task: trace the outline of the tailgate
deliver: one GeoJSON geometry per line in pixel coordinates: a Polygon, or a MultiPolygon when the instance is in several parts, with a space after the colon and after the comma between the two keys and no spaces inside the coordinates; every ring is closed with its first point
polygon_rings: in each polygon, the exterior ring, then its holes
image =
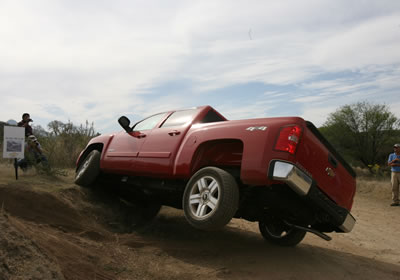
{"type": "Polygon", "coordinates": [[[297,151],[296,157],[300,165],[311,174],[313,179],[317,182],[319,189],[330,197],[335,202],[339,205],[349,210],[351,210],[356,187],[356,174],[352,168],[323,136],[311,122],[306,122],[306,128],[303,134],[299,149],[297,151]]]}

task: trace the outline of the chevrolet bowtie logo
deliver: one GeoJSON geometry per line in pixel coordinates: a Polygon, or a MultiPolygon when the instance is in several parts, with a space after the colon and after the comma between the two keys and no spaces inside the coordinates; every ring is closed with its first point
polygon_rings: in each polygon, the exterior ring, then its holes
{"type": "Polygon", "coordinates": [[[335,172],[330,168],[328,166],[325,170],[328,176],[333,177],[335,176],[335,172]]]}

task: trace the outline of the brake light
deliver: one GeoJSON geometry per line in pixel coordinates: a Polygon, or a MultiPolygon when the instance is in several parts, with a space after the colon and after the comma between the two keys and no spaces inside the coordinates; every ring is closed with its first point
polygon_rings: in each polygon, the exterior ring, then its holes
{"type": "Polygon", "coordinates": [[[301,133],[301,129],[299,126],[296,125],[292,126],[283,127],[281,130],[275,146],[276,150],[289,152],[290,154],[294,154],[296,150],[298,144],[300,140],[301,133]]]}

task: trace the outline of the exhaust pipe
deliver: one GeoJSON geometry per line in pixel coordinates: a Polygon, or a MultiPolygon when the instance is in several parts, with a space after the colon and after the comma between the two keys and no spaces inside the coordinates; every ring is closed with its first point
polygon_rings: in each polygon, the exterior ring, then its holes
{"type": "Polygon", "coordinates": [[[284,221],[286,225],[290,226],[291,227],[306,231],[314,234],[327,241],[329,241],[333,239],[329,236],[321,232],[311,228],[300,226],[288,223],[289,222],[284,221]]]}

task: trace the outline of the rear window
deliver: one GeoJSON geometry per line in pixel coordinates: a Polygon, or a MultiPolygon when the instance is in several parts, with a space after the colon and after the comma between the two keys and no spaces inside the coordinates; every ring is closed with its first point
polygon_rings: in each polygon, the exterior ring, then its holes
{"type": "Polygon", "coordinates": [[[193,119],[197,112],[197,110],[195,109],[190,109],[192,110],[187,110],[177,111],[170,115],[168,118],[161,127],[184,126],[183,125],[190,123],[193,119]]]}
{"type": "Polygon", "coordinates": [[[207,114],[200,122],[203,123],[209,123],[213,122],[226,121],[218,115],[214,110],[210,110],[207,114]]]}

